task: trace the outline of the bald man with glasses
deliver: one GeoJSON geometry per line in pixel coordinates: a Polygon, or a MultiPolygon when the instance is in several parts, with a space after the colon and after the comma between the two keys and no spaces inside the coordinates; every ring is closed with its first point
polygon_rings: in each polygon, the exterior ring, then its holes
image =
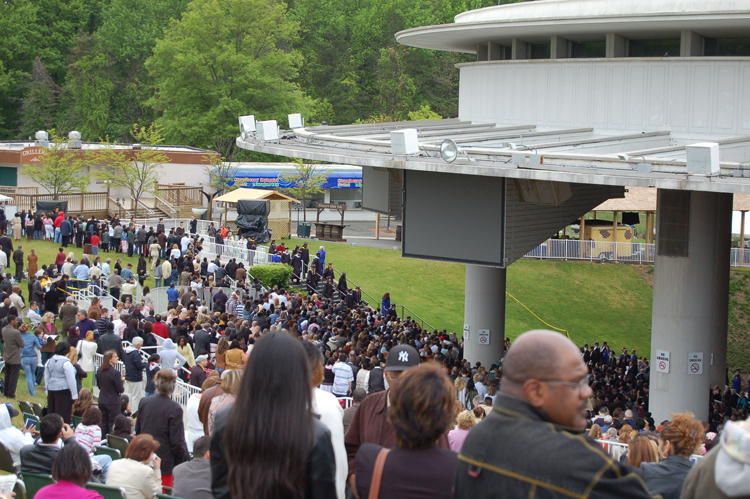
{"type": "Polygon", "coordinates": [[[520,335],[509,349],[504,359],[502,384],[491,413],[470,432],[460,454],[454,484],[454,498],[492,499],[531,497],[560,498],[651,498],[643,480],[626,465],[616,462],[597,444],[583,435],[586,426],[587,402],[593,393],[589,383],[589,371],[576,346],[561,334],[543,330],[533,330],[520,335]]]}

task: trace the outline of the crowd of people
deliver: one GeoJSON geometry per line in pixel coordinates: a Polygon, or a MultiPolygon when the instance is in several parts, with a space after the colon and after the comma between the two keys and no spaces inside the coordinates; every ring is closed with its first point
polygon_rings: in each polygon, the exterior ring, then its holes
{"type": "MultiPolygon", "coordinates": [[[[39,497],[58,497],[61,492],[89,498],[80,490],[90,479],[125,487],[129,499],[149,497],[166,487],[183,499],[302,497],[330,498],[363,497],[413,498],[430,497],[656,497],[744,497],[745,483],[722,484],[730,469],[744,477],[747,403],[739,372],[726,390],[712,390],[710,421],[702,423],[689,414],[675,414],[670,420],[655,422],[648,411],[650,362],[632,350],[613,355],[608,344],[577,347],[566,338],[550,331],[530,331],[507,343],[504,357],[491,365],[471,364],[463,355],[463,341],[453,332],[424,330],[417,321],[399,318],[388,294],[374,309],[327,268],[323,248],[312,258],[306,246],[291,251],[275,243],[270,255],[289,255],[297,279],[305,272],[318,273],[335,288],[319,293],[317,283],[304,292],[248,286],[246,276],[206,299],[190,283],[204,279],[201,265],[195,265],[194,238],[168,257],[180,270],[170,286],[168,312],[160,314],[149,301],[123,303],[109,311],[96,300],[88,310],[79,309],[68,296],[58,311],[32,301],[42,319],[31,334],[10,296],[2,328],[6,365],[6,396],[13,397],[21,365],[31,388],[44,383],[49,407],[35,442],[32,428],[15,429],[9,421],[18,413],[10,404],[0,405],[0,438],[27,472],[50,473],[59,481],[39,497]],[[111,435],[129,440],[124,459],[114,460],[95,451],[111,435]],[[179,379],[201,389],[183,407],[171,398],[179,379]],[[95,370],[93,353],[103,354],[101,365],[95,370]],[[83,418],[74,430],[70,426],[72,416],[83,418]],[[60,334],[53,326],[56,314],[62,323],[60,334]],[[98,388],[98,400],[92,399],[92,380],[98,388]],[[351,407],[344,409],[343,397],[352,397],[351,407]],[[694,464],[695,453],[706,456],[694,464]]],[[[243,267],[216,261],[205,279],[218,282],[243,267]]],[[[161,255],[146,249],[154,264],[161,255]]]]}

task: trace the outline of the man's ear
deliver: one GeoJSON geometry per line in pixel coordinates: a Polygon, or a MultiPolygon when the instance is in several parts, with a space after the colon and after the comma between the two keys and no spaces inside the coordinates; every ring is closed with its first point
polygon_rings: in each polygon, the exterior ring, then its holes
{"type": "Polygon", "coordinates": [[[205,459],[210,460],[210,451],[207,451],[203,457],[205,459]]]}
{"type": "Polygon", "coordinates": [[[540,408],[544,406],[546,395],[544,384],[536,380],[528,380],[524,383],[523,388],[524,397],[534,408],[540,408]]]}

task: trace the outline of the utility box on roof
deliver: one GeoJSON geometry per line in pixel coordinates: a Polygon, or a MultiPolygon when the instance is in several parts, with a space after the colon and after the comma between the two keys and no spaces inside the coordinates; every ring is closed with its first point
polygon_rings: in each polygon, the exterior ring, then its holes
{"type": "Polygon", "coordinates": [[[419,152],[418,134],[416,129],[403,129],[403,130],[390,131],[391,148],[393,155],[405,155],[418,154],[419,152]]]}
{"type": "Polygon", "coordinates": [[[691,144],[686,146],[687,158],[687,169],[689,173],[705,175],[717,175],[720,173],[719,144],[717,143],[706,142],[706,143],[691,144]]]}

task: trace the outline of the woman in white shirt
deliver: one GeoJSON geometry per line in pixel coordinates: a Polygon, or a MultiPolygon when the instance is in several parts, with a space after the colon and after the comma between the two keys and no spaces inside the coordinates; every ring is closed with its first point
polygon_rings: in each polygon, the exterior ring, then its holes
{"type": "Polygon", "coordinates": [[[78,362],[81,367],[88,375],[87,377],[82,379],[82,387],[85,387],[93,391],[93,381],[95,368],[94,363],[94,355],[97,351],[98,346],[94,339],[94,331],[88,331],[85,338],[79,341],[76,348],[80,355],[79,362],[78,362]]]}
{"type": "Polygon", "coordinates": [[[125,488],[127,499],[151,499],[155,494],[160,493],[162,488],[161,469],[161,460],[154,452],[161,446],[150,434],[142,434],[135,437],[129,444],[124,459],[119,459],[111,464],[106,483],[105,484],[125,488]]]}
{"type": "Polygon", "coordinates": [[[204,436],[204,427],[199,417],[198,410],[202,393],[194,393],[189,399],[186,406],[185,411],[187,422],[185,433],[185,438],[189,452],[193,453],[193,445],[195,441],[204,436]]]}
{"type": "Polygon", "coordinates": [[[170,258],[179,259],[181,255],[181,254],[180,250],[177,244],[173,244],[172,250],[170,252],[170,258]]]}

